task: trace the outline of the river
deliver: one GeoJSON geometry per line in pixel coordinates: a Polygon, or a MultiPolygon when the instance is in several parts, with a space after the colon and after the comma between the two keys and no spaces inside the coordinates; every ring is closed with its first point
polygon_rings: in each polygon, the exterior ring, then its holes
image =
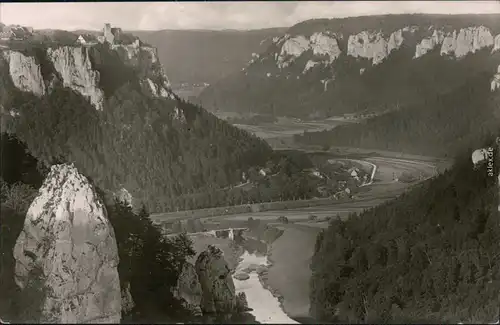
{"type": "MultiPolygon", "coordinates": [[[[254,310],[250,312],[259,323],[268,324],[299,324],[298,322],[288,317],[281,307],[278,299],[268,290],[263,287],[255,270],[248,274],[250,277],[246,280],[240,280],[233,278],[236,290],[236,292],[244,292],[247,298],[248,306],[254,310]]],[[[259,265],[268,266],[269,264],[267,256],[259,254],[251,254],[245,251],[241,258],[241,260],[236,269],[235,275],[241,272],[252,264],[259,265]]]]}

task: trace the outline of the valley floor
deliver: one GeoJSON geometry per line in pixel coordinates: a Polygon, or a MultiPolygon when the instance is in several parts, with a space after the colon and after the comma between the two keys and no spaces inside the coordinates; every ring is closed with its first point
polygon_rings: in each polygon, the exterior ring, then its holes
{"type": "MultiPolygon", "coordinates": [[[[273,293],[281,297],[282,307],[289,317],[296,319],[303,319],[308,317],[309,307],[309,283],[311,272],[309,267],[317,235],[321,229],[328,226],[327,217],[334,217],[347,218],[350,213],[362,211],[380,204],[399,195],[418,182],[410,183],[399,182],[394,180],[394,174],[405,172],[422,175],[421,180],[434,176],[438,171],[436,164],[431,158],[415,160],[405,159],[383,156],[375,157],[357,158],[377,166],[372,184],[362,187],[353,200],[318,206],[301,208],[229,215],[213,216],[201,219],[202,223],[208,228],[246,227],[247,220],[251,217],[273,226],[284,230],[283,235],[273,242],[268,249],[268,258],[272,264],[267,275],[264,280],[273,293]],[[277,217],[286,216],[289,221],[288,225],[277,222],[277,217]],[[315,220],[309,220],[312,215],[316,216],[315,220]]],[[[231,255],[229,263],[234,265],[235,259],[231,255]]],[[[212,238],[206,240],[217,240],[212,238]]]]}

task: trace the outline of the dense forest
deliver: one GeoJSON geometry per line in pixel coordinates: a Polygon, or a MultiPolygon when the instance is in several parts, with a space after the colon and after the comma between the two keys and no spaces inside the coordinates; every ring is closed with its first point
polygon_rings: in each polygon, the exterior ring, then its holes
{"type": "Polygon", "coordinates": [[[266,51],[260,53],[260,58],[246,67],[244,71],[234,73],[204,89],[197,101],[209,110],[218,109],[222,111],[267,114],[305,118],[316,118],[341,115],[345,113],[379,112],[396,109],[401,106],[423,104],[425,99],[449,92],[463,85],[464,81],[484,73],[491,79],[500,61],[500,52],[491,53],[491,47],[482,49],[459,60],[440,55],[440,45],[420,58],[414,59],[416,44],[433,32],[428,30],[429,26],[450,30],[473,26],[487,26],[495,36],[500,32],[500,20],[497,15],[440,16],[436,15],[392,15],[384,17],[376,16],[328,20],[324,19],[305,21],[290,28],[287,34],[309,36],[316,32],[343,33],[343,38],[336,37],[342,54],[331,64],[318,64],[304,73],[304,68],[309,60],[319,62],[325,59],[322,55],[314,55],[313,50],[306,51],[285,68],[280,69],[277,65],[277,58],[281,51],[282,43],[270,45],[266,51]],[[397,50],[392,52],[382,63],[374,66],[368,59],[351,57],[346,54],[348,36],[367,30],[380,30],[387,40],[392,32],[406,26],[419,26],[419,30],[413,33],[405,33],[403,45],[397,50]]]}
{"type": "MultiPolygon", "coordinates": [[[[313,273],[311,281],[311,315],[320,322],[361,323],[402,323],[406,322],[431,323],[484,323],[497,320],[499,316],[500,264],[498,251],[500,239],[499,214],[497,208],[499,198],[496,177],[488,175],[486,163],[474,171],[469,151],[465,151],[456,158],[453,168],[393,200],[342,221],[333,219],[328,228],[318,236],[311,268],[313,273]]],[[[500,158],[495,143],[489,139],[484,144],[495,149],[494,162],[500,158]]],[[[498,174],[499,166],[495,164],[494,176],[498,174]]]]}
{"type": "MultiPolygon", "coordinates": [[[[126,287],[129,283],[131,294],[136,305],[134,309],[122,315],[123,322],[149,322],[184,321],[192,315],[182,307],[182,302],[172,295],[172,289],[176,284],[184,262],[194,254],[190,240],[184,236],[168,239],[162,235],[161,230],[151,222],[144,207],[136,214],[128,207],[116,201],[108,201],[106,204],[107,212],[115,233],[120,261],[118,267],[121,286],[126,287]]],[[[14,245],[23,227],[25,216],[29,206],[34,198],[44,176],[39,170],[37,161],[17,139],[4,135],[1,139],[2,159],[1,174],[5,179],[0,179],[1,225],[0,240],[0,259],[1,264],[0,281],[0,315],[2,319],[18,323],[35,323],[40,321],[42,304],[45,293],[41,274],[32,274],[32,280],[26,289],[20,290],[14,282],[15,261],[13,255],[14,245]]]]}
{"type": "Polygon", "coordinates": [[[465,80],[463,85],[457,89],[444,94],[437,94],[425,98],[422,103],[406,106],[399,109],[367,120],[361,123],[342,125],[328,131],[316,132],[309,132],[293,137],[296,142],[311,145],[334,146],[349,146],[374,149],[380,149],[428,155],[452,157],[459,149],[469,145],[486,133],[493,130],[497,127],[500,116],[500,92],[491,93],[488,88],[489,75],[485,74],[465,80]]]}

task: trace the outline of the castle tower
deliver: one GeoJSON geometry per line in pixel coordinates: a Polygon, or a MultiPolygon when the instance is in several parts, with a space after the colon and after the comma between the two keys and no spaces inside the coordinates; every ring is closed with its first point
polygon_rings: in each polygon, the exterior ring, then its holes
{"type": "Polygon", "coordinates": [[[103,30],[104,37],[107,42],[111,44],[115,43],[114,42],[114,34],[113,36],[111,25],[108,23],[106,23],[103,30]]]}

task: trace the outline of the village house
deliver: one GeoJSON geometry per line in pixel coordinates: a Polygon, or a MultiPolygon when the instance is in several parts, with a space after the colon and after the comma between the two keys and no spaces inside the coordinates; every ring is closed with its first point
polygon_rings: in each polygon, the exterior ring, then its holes
{"type": "Polygon", "coordinates": [[[77,43],[82,44],[80,45],[84,45],[88,43],[88,42],[83,35],[79,35],[78,40],[77,38],[77,43]]]}
{"type": "Polygon", "coordinates": [[[94,38],[89,35],[79,35],[79,36],[76,42],[81,45],[89,46],[91,45],[95,45],[96,43],[95,38],[94,38]]]}

